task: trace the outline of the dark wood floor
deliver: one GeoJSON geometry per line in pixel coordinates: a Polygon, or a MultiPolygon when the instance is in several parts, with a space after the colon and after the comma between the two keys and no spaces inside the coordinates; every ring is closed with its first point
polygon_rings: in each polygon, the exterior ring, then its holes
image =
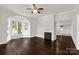
{"type": "Polygon", "coordinates": [[[75,46],[72,40],[71,36],[62,36],[62,37],[57,35],[57,39],[54,41],[43,41],[45,40],[39,37],[26,38],[14,39],[9,41],[8,43],[0,45],[0,54],[3,55],[74,55],[78,54],[78,51],[77,51],[75,46]]]}

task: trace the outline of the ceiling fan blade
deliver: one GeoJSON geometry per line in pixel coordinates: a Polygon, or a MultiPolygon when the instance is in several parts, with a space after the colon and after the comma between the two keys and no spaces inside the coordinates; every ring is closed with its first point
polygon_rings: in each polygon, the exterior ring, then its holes
{"type": "Polygon", "coordinates": [[[44,10],[44,8],[38,8],[38,10],[44,10]]]}
{"type": "Polygon", "coordinates": [[[30,10],[34,10],[31,8],[26,8],[26,9],[30,10]]]}
{"type": "Polygon", "coordinates": [[[36,11],[39,13],[40,13],[40,11],[36,11]]]}

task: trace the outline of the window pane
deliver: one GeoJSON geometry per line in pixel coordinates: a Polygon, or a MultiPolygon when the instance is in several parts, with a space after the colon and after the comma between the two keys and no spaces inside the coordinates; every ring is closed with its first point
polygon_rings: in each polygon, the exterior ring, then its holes
{"type": "Polygon", "coordinates": [[[17,29],[17,21],[12,21],[12,28],[17,29]]]}
{"type": "Polygon", "coordinates": [[[22,23],[18,22],[18,34],[21,34],[21,24],[22,23]]]}

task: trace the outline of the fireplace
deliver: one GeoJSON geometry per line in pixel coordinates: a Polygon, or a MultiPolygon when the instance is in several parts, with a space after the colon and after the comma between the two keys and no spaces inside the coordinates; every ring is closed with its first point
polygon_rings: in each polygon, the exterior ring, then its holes
{"type": "Polygon", "coordinates": [[[44,32],[44,40],[47,41],[51,41],[52,37],[52,33],[50,32],[44,32]]]}

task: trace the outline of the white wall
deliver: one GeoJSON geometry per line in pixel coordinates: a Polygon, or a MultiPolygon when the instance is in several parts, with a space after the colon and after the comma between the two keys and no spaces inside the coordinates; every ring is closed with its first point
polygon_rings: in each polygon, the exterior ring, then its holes
{"type": "Polygon", "coordinates": [[[0,43],[5,42],[7,38],[6,35],[7,35],[6,31],[6,27],[5,26],[7,25],[7,21],[4,17],[5,15],[5,13],[3,17],[2,9],[0,12],[0,43]]]}
{"type": "Polygon", "coordinates": [[[76,14],[72,20],[72,38],[77,49],[77,19],[76,14]]]}
{"type": "Polygon", "coordinates": [[[72,28],[71,26],[72,30],[72,38],[77,49],[78,51],[79,49],[79,15],[78,14],[74,14],[72,21],[72,28]]]}
{"type": "Polygon", "coordinates": [[[53,13],[52,15],[48,15],[41,17],[38,19],[37,32],[37,36],[44,38],[44,32],[51,32],[52,34],[52,40],[54,40],[54,22],[53,13]]]}
{"type": "Polygon", "coordinates": [[[79,15],[77,15],[77,40],[76,38],[77,45],[76,46],[79,51],[79,15]]]}
{"type": "Polygon", "coordinates": [[[38,18],[32,17],[28,17],[28,18],[30,22],[30,36],[32,37],[37,36],[37,32],[38,22],[38,18]]]}
{"type": "Polygon", "coordinates": [[[15,13],[7,10],[6,9],[2,9],[1,7],[0,12],[0,44],[6,43],[7,41],[7,31],[8,19],[9,17],[19,15],[15,13]]]}
{"type": "Polygon", "coordinates": [[[76,15],[74,20],[73,21],[73,38],[75,45],[78,51],[79,49],[79,15],[76,15]]]}

